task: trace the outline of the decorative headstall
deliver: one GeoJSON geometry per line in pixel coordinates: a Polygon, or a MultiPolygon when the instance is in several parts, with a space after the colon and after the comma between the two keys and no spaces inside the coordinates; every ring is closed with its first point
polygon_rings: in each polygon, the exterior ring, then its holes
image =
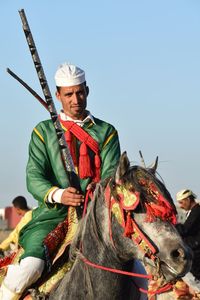
{"type": "MultiPolygon", "coordinates": [[[[144,253],[148,257],[154,260],[157,250],[146,237],[140,229],[136,222],[131,216],[132,211],[134,211],[138,205],[140,201],[140,193],[136,191],[134,192],[128,189],[123,186],[116,186],[116,191],[117,195],[115,198],[111,193],[111,189],[108,183],[105,189],[105,200],[110,210],[110,214],[114,214],[116,218],[119,223],[124,229],[124,236],[131,238],[139,247],[144,253]]],[[[110,228],[110,235],[112,241],[112,233],[110,228]]]]}
{"type": "MultiPolygon", "coordinates": [[[[160,260],[157,254],[157,250],[155,247],[140,229],[132,216],[134,211],[140,203],[141,193],[142,192],[134,191],[132,185],[123,185],[114,183],[114,189],[112,186],[114,181],[110,180],[107,184],[104,193],[106,203],[110,213],[110,221],[113,213],[114,214],[118,222],[124,229],[124,236],[129,237],[134,242],[135,242],[144,254],[144,257],[147,257],[153,261],[158,273],[160,272],[160,260]]],[[[153,181],[148,178],[144,178],[139,171],[137,175],[138,184],[142,186],[147,198],[149,195],[149,201],[144,202],[146,209],[146,219],[148,222],[152,222],[157,218],[174,223],[176,222],[176,218],[175,211],[171,204],[168,202],[157,188],[153,181]]],[[[111,268],[93,263],[83,255],[82,251],[80,251],[80,257],[84,263],[94,268],[95,268],[114,273],[135,277],[151,279],[155,276],[144,274],[140,274],[111,268]]],[[[162,293],[171,289],[171,284],[169,283],[153,292],[150,292],[142,288],[139,288],[140,292],[154,294],[162,293]]],[[[111,221],[110,223],[110,238],[112,239],[111,221]]],[[[153,175],[147,174],[151,177],[153,175]]]]}
{"type": "MultiPolygon", "coordinates": [[[[147,257],[152,260],[159,276],[163,274],[160,268],[160,260],[157,254],[158,250],[150,241],[138,226],[134,219],[134,212],[138,207],[139,203],[142,204],[146,215],[146,222],[153,222],[158,218],[164,221],[168,221],[174,224],[176,223],[176,210],[173,205],[173,201],[164,186],[155,176],[151,169],[146,169],[136,166],[133,180],[133,184],[125,182],[124,184],[119,177],[115,182],[112,178],[106,185],[104,193],[106,204],[109,210],[110,220],[109,230],[110,232],[110,238],[113,243],[114,248],[115,246],[112,240],[112,230],[111,225],[112,213],[124,230],[124,235],[132,240],[141,250],[144,254],[144,257],[147,257]],[[157,185],[155,182],[157,179],[157,185]]],[[[80,257],[83,262],[88,265],[95,268],[114,273],[126,275],[128,276],[152,279],[156,275],[139,274],[111,268],[93,263],[84,256],[82,251],[80,251],[80,257]]],[[[171,284],[168,283],[155,291],[150,292],[141,288],[138,289],[143,293],[156,294],[161,293],[171,289],[171,284]]]]}
{"type": "MultiPolygon", "coordinates": [[[[114,196],[111,190],[111,182],[106,185],[105,191],[105,200],[110,210],[110,214],[113,213],[117,219],[119,223],[124,229],[124,236],[131,238],[138,246],[145,256],[153,260],[158,260],[158,257],[156,256],[157,250],[156,248],[141,230],[132,216],[134,211],[137,207],[140,202],[141,193],[133,189],[133,188],[130,184],[125,187],[125,186],[121,184],[117,184],[114,188],[114,196]]],[[[139,185],[144,189],[146,196],[150,199],[144,202],[146,210],[146,222],[153,222],[157,217],[164,221],[168,221],[174,224],[176,223],[176,215],[174,209],[157,188],[153,181],[148,178],[144,178],[140,172],[136,172],[139,185]]],[[[110,235],[112,240],[112,233],[110,228],[110,235]]]]}

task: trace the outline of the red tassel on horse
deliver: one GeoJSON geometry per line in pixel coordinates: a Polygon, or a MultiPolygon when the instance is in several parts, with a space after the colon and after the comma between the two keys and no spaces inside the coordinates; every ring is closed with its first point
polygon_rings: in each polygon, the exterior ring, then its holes
{"type": "Polygon", "coordinates": [[[124,236],[129,237],[131,237],[132,233],[133,235],[134,230],[133,226],[130,211],[127,216],[127,218],[125,228],[124,236]]]}
{"type": "Polygon", "coordinates": [[[150,204],[145,203],[146,211],[146,222],[153,222],[155,219],[155,215],[153,210],[150,204]]]}

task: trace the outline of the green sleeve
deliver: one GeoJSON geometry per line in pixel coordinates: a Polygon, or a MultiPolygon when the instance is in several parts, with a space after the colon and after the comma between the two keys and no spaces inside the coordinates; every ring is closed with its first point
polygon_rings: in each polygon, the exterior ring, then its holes
{"type": "Polygon", "coordinates": [[[42,122],[38,125],[37,125],[32,134],[31,139],[29,146],[29,157],[26,171],[27,185],[28,191],[32,194],[34,198],[40,202],[44,202],[50,191],[55,186],[60,188],[64,188],[68,186],[67,178],[62,162],[56,135],[53,127],[50,122],[42,122]]]}
{"type": "Polygon", "coordinates": [[[39,201],[43,201],[48,191],[52,188],[52,184],[49,178],[48,180],[46,174],[50,174],[51,170],[45,147],[45,143],[39,138],[37,134],[33,131],[31,138],[31,140],[29,146],[29,158],[26,171],[27,177],[27,185],[28,191],[32,194],[35,199],[39,201]]]}

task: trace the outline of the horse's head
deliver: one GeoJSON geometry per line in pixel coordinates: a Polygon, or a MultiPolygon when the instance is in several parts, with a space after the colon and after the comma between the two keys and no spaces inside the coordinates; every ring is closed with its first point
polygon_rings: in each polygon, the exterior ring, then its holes
{"type": "MultiPolygon", "coordinates": [[[[155,166],[149,169],[138,166],[130,166],[126,153],[123,153],[115,176],[106,187],[105,192],[106,200],[112,212],[111,217],[116,219],[123,229],[123,238],[129,240],[127,244],[127,250],[133,253],[133,247],[138,246],[138,249],[136,258],[142,260],[151,267],[151,272],[158,276],[163,278],[163,283],[165,283],[175,279],[175,278],[184,276],[189,270],[191,266],[191,256],[190,251],[183,242],[180,236],[174,226],[176,222],[176,209],[170,194],[162,182],[155,176],[155,166]]],[[[118,238],[112,237],[114,244],[119,242],[118,238]]],[[[116,222],[112,222],[114,225],[116,222]]]]}

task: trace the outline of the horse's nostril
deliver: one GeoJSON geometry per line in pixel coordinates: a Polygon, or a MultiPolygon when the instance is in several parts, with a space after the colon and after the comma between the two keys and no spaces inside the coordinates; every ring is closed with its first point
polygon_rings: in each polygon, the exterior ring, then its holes
{"type": "Polygon", "coordinates": [[[176,249],[171,252],[171,257],[173,258],[184,257],[185,255],[184,250],[181,248],[177,249],[176,249]]]}

